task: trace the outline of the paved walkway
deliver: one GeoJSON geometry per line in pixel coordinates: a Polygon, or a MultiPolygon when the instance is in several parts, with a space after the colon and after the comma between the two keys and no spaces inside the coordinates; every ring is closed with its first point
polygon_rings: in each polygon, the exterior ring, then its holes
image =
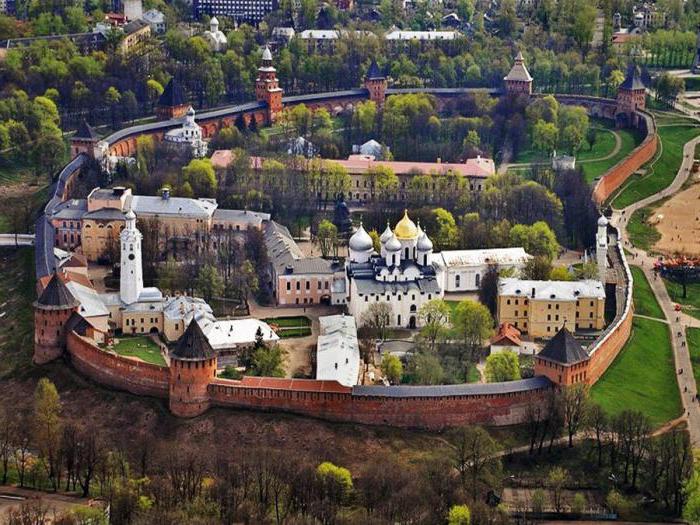
{"type": "Polygon", "coordinates": [[[627,230],[628,221],[634,212],[651,204],[672,195],[680,190],[690,175],[694,157],[695,148],[700,142],[699,136],[684,145],[682,163],[672,184],[660,192],[639,201],[623,209],[613,211],[611,223],[619,228],[624,246],[632,255],[629,262],[641,267],[663,311],[669,325],[679,388],[684,411],[683,418],[687,421],[692,444],[700,447],[700,403],[696,398],[697,390],[686,339],[685,331],[690,317],[675,311],[675,305],[671,300],[662,279],[656,277],[653,271],[653,265],[655,258],[642,249],[634,247],[628,239],[627,230]]]}

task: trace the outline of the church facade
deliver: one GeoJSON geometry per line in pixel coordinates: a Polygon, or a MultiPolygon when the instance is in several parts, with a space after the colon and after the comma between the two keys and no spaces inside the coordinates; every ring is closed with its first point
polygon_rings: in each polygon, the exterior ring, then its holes
{"type": "Polygon", "coordinates": [[[388,224],[380,239],[380,253],[375,251],[372,239],[361,224],[349,241],[349,255],[346,266],[345,288],[348,310],[360,324],[365,324],[374,304],[384,303],[389,306],[389,326],[398,327],[416,328],[422,325],[419,313],[421,307],[430,300],[442,298],[445,292],[441,289],[432,260],[433,243],[422,229],[411,220],[406,211],[403,217],[392,230],[388,224]]]}

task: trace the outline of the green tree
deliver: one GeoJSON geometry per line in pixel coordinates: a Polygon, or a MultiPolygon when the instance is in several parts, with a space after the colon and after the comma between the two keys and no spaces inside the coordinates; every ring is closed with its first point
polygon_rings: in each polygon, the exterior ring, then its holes
{"type": "Polygon", "coordinates": [[[683,518],[693,524],[700,523],[700,474],[696,469],[690,478],[685,482],[684,486],[685,504],[683,510],[683,518]]]}
{"type": "Polygon", "coordinates": [[[481,426],[468,426],[458,429],[455,436],[454,457],[453,463],[459,474],[463,490],[469,493],[473,502],[479,500],[479,486],[492,486],[500,481],[501,465],[498,455],[499,447],[498,443],[481,426]]]}
{"type": "Polygon", "coordinates": [[[219,272],[216,267],[210,264],[205,264],[199,271],[195,283],[195,287],[206,301],[210,302],[213,297],[221,296],[224,291],[224,282],[219,272]]]}
{"type": "Polygon", "coordinates": [[[580,266],[575,268],[575,275],[576,279],[582,280],[587,279],[596,279],[598,276],[598,267],[595,261],[588,261],[590,262],[584,263],[580,266]]]}
{"type": "Polygon", "coordinates": [[[568,478],[568,472],[564,469],[560,467],[554,467],[549,471],[547,478],[547,484],[552,493],[552,502],[556,512],[561,512],[563,507],[562,495],[564,486],[568,478]]]}
{"type": "Polygon", "coordinates": [[[443,299],[433,299],[422,305],[419,310],[418,314],[423,326],[420,331],[421,337],[425,339],[431,352],[435,352],[437,344],[446,336],[449,325],[451,311],[449,306],[443,299]]]}
{"type": "Polygon", "coordinates": [[[529,226],[521,224],[517,224],[512,227],[509,233],[510,242],[512,246],[520,246],[524,248],[527,253],[536,256],[542,256],[551,260],[555,258],[560,248],[555,234],[546,222],[542,221],[538,221],[529,226]]]}
{"type": "Polygon", "coordinates": [[[58,489],[57,475],[61,467],[59,453],[62,424],[61,417],[61,401],[55,385],[48,378],[40,378],[34,393],[33,418],[34,439],[40,455],[44,462],[48,477],[53,486],[54,490],[58,489]]]}
{"type": "Polygon", "coordinates": [[[325,259],[332,254],[337,256],[338,240],[338,231],[336,226],[331,221],[324,219],[319,223],[317,234],[317,241],[321,250],[322,255],[325,259]]]}
{"type": "Polygon", "coordinates": [[[542,256],[535,256],[527,261],[522,271],[522,276],[524,279],[535,280],[549,280],[552,273],[552,266],[549,258],[542,256]]]}
{"type": "Polygon", "coordinates": [[[408,364],[408,371],[414,384],[425,385],[433,385],[440,384],[444,376],[444,371],[439,359],[433,354],[425,352],[417,352],[412,355],[408,364]]]}
{"type": "Polygon", "coordinates": [[[485,374],[488,382],[501,382],[517,380],[521,378],[518,355],[514,352],[508,351],[504,351],[489,355],[486,360],[485,374]]]}
{"type": "Polygon", "coordinates": [[[567,268],[563,266],[555,266],[550,272],[549,279],[556,281],[572,281],[573,277],[567,268]]]}
{"type": "Polygon", "coordinates": [[[168,257],[165,263],[159,266],[157,271],[158,277],[158,286],[163,290],[168,292],[172,295],[184,288],[182,276],[182,272],[174,258],[168,257]]]}
{"type": "Polygon", "coordinates": [[[195,193],[199,197],[215,197],[218,184],[215,171],[210,159],[192,159],[182,170],[183,176],[185,181],[190,183],[195,193]]]}
{"type": "Polygon", "coordinates": [[[253,353],[251,362],[252,370],[252,375],[267,377],[285,377],[285,372],[284,365],[285,351],[278,345],[273,345],[269,346],[263,344],[258,346],[253,353]]]}
{"type": "MultiPolygon", "coordinates": [[[[452,324],[457,336],[461,339],[465,350],[470,353],[471,361],[475,359],[485,340],[491,336],[493,331],[493,319],[487,307],[477,302],[470,300],[463,300],[457,306],[453,315],[452,324]]],[[[463,354],[462,359],[465,370],[468,365],[465,361],[463,354]]]]}
{"type": "Polygon", "coordinates": [[[399,384],[403,373],[403,366],[399,358],[394,355],[387,353],[386,352],[382,358],[381,367],[382,372],[391,384],[399,384]]]}
{"type": "Polygon", "coordinates": [[[380,302],[371,303],[371,304],[363,314],[361,320],[361,325],[367,327],[372,331],[375,338],[383,341],[386,337],[387,330],[391,323],[392,315],[392,309],[390,303],[380,302]]]}
{"type": "Polygon", "coordinates": [[[455,505],[450,508],[448,519],[448,525],[471,525],[471,513],[469,508],[465,505],[455,505]]]}
{"type": "Polygon", "coordinates": [[[532,142],[534,147],[539,150],[548,155],[552,153],[556,146],[558,141],[559,131],[557,127],[554,123],[549,123],[542,120],[539,120],[534,126],[532,134],[532,142]]]}
{"type": "Polygon", "coordinates": [[[454,248],[457,240],[458,230],[455,219],[451,213],[443,208],[437,208],[432,210],[431,214],[438,227],[435,233],[431,235],[433,241],[435,242],[437,250],[442,250],[454,248]]]}
{"type": "Polygon", "coordinates": [[[65,155],[65,144],[61,138],[54,135],[46,135],[38,138],[35,143],[32,149],[32,155],[34,163],[37,169],[45,168],[49,175],[53,175],[62,163],[65,155]]]}

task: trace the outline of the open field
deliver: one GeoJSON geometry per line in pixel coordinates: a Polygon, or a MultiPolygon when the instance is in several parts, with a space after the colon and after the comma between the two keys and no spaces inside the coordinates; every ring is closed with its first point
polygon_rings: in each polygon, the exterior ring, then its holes
{"type": "Polygon", "coordinates": [[[633,334],[621,352],[603,376],[593,387],[591,391],[592,400],[602,406],[608,414],[614,415],[626,409],[634,409],[642,411],[648,416],[654,427],[659,427],[664,423],[680,416],[682,410],[680,397],[675,376],[675,369],[668,327],[665,323],[636,317],[633,322],[633,334]]]}
{"type": "Polygon", "coordinates": [[[120,337],[118,343],[114,345],[113,350],[119,355],[131,357],[135,357],[145,362],[162,366],[166,365],[165,361],[161,353],[159,346],[147,336],[139,336],[137,337],[120,337]]]}
{"type": "Polygon", "coordinates": [[[640,200],[657,193],[671,184],[681,164],[683,152],[683,145],[700,133],[700,128],[696,126],[681,126],[658,127],[658,132],[661,143],[660,154],[643,168],[647,171],[642,175],[633,175],[613,200],[612,203],[615,208],[624,208],[640,200]]]}
{"type": "Polygon", "coordinates": [[[664,279],[667,290],[672,301],[681,305],[683,309],[683,311],[696,318],[700,319],[700,283],[689,283],[687,286],[687,297],[683,299],[683,290],[682,285],[673,281],[668,279],[664,279]]]}
{"type": "Polygon", "coordinates": [[[700,183],[696,183],[677,193],[656,209],[655,214],[662,217],[654,227],[660,236],[653,246],[654,250],[667,255],[672,255],[678,251],[687,255],[700,255],[700,183]]]}
{"type": "Polygon", "coordinates": [[[631,270],[634,282],[633,294],[633,298],[635,310],[635,314],[642,315],[659,319],[665,319],[663,312],[641,268],[635,266],[631,266],[631,270]]]}

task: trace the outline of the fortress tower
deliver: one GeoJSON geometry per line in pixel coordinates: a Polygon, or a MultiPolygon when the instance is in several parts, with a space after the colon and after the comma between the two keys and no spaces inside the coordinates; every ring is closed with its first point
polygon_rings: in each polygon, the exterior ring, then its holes
{"type": "Polygon", "coordinates": [[[79,307],[79,303],[71,293],[58,275],[54,273],[38,300],[33,304],[35,317],[34,352],[33,361],[37,364],[43,364],[60,357],[66,344],[65,331],[65,326],[73,312],[79,307]]]}
{"type": "Polygon", "coordinates": [[[607,233],[608,220],[602,215],[598,220],[598,227],[596,237],[596,262],[598,269],[598,278],[604,285],[606,281],[607,259],[608,240],[607,233]]]}
{"type": "Polygon", "coordinates": [[[98,135],[92,127],[88,124],[86,120],[83,120],[73,137],[71,139],[71,158],[76,158],[80,153],[85,153],[95,158],[95,149],[100,139],[98,135]]]}
{"type": "Polygon", "coordinates": [[[516,95],[520,94],[531,95],[532,91],[532,82],[533,80],[524,62],[524,58],[521,52],[518,52],[515,58],[514,64],[506,77],[504,77],[505,87],[506,93],[509,95],[516,95]]]}
{"type": "Polygon", "coordinates": [[[618,87],[617,98],[616,119],[619,124],[634,125],[636,120],[635,111],[645,109],[646,93],[646,89],[641,77],[641,72],[638,66],[632,64],[628,69],[626,77],[622,84],[618,87]]]}
{"type": "Polygon", "coordinates": [[[175,415],[182,417],[195,417],[205,412],[209,407],[208,385],[216,377],[217,363],[216,354],[196,320],[192,319],[184,334],[179,339],[175,348],[170,355],[170,384],[169,403],[171,412],[175,415]]]}
{"type": "Polygon", "coordinates": [[[166,86],[163,92],[158,99],[156,110],[156,116],[161,120],[167,120],[184,116],[190,106],[187,102],[184,92],[180,84],[173,76],[166,86]]]}
{"type": "Polygon", "coordinates": [[[136,216],[131,208],[126,215],[126,223],[125,227],[120,234],[121,253],[120,264],[120,299],[127,305],[136,302],[143,291],[142,260],[141,246],[142,234],[136,227],[136,216]]]}
{"type": "Polygon", "coordinates": [[[388,82],[386,76],[382,73],[375,60],[372,60],[364,80],[364,85],[369,93],[369,99],[375,102],[378,108],[381,108],[384,104],[388,82]]]}
{"type": "Polygon", "coordinates": [[[283,90],[279,87],[279,83],[276,74],[276,70],[272,64],[272,55],[269,47],[266,47],[262,56],[262,63],[258,70],[258,75],[256,79],[256,100],[267,103],[267,118],[269,123],[273,123],[276,119],[276,115],[282,111],[282,98],[283,90]]]}

